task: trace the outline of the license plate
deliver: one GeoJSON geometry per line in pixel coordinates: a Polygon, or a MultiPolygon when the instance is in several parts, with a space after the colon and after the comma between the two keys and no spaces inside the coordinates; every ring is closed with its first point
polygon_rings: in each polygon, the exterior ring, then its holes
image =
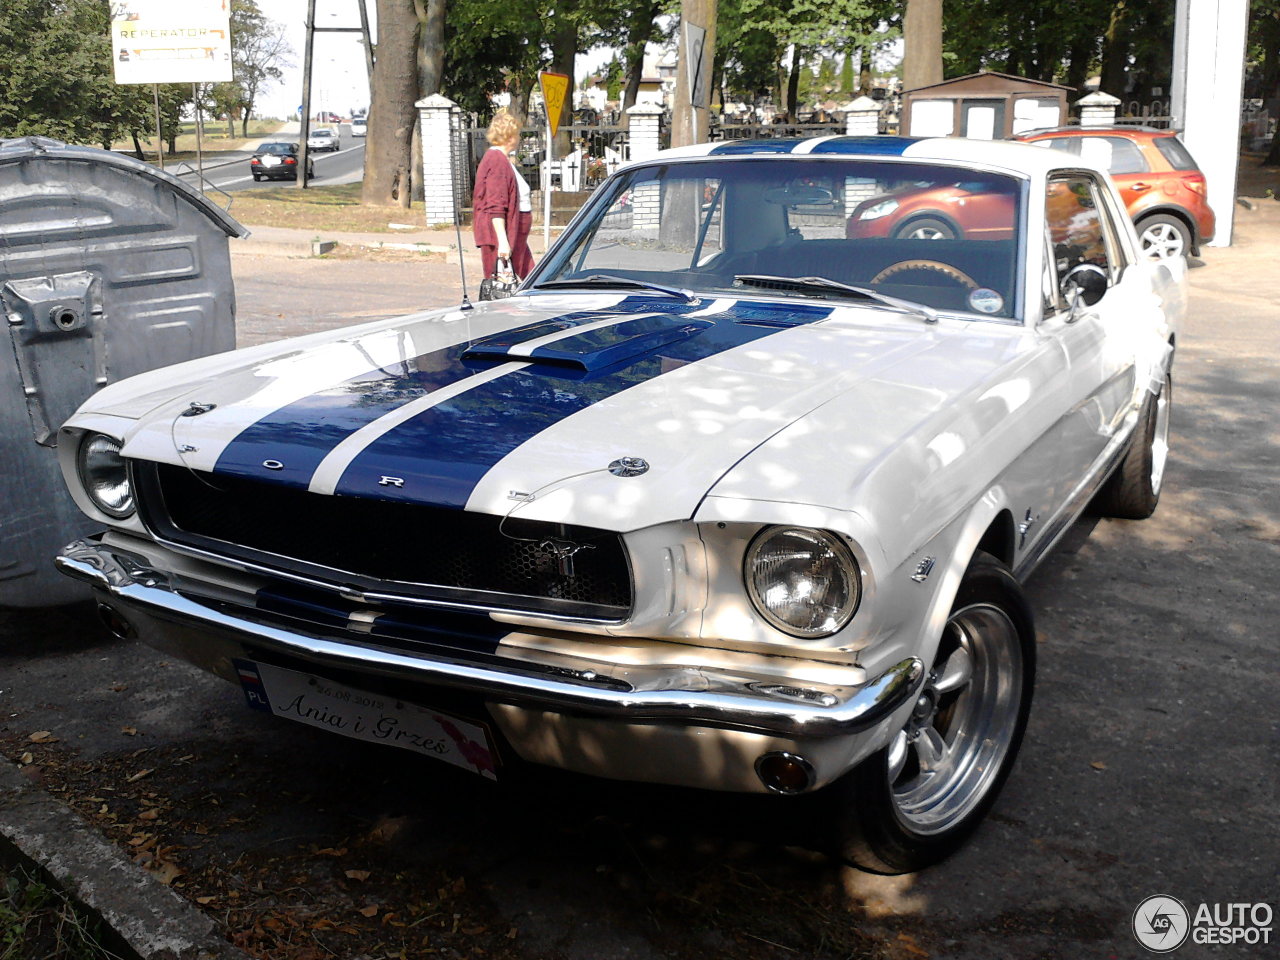
{"type": "Polygon", "coordinates": [[[273,156],[266,156],[261,159],[264,166],[276,166],[280,164],[280,158],[273,156]]]}
{"type": "Polygon", "coordinates": [[[481,725],[384,695],[372,693],[304,673],[245,660],[234,661],[249,707],[359,740],[402,748],[468,769],[490,779],[497,780],[495,757],[487,729],[481,725]]]}

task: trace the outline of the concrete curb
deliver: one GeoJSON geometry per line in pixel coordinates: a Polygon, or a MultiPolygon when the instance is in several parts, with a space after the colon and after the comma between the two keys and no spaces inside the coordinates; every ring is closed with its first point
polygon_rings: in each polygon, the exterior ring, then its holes
{"type": "Polygon", "coordinates": [[[49,875],[60,888],[90,914],[100,919],[115,934],[118,944],[140,960],[250,960],[249,956],[222,939],[214,922],[174,892],[128,861],[122,852],[85,823],[74,812],[44,792],[8,761],[0,761],[0,860],[32,863],[49,875]]]}

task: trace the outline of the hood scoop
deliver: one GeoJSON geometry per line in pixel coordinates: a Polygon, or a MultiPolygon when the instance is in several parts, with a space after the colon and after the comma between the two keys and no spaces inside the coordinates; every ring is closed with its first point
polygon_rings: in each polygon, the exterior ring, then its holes
{"type": "Polygon", "coordinates": [[[579,372],[592,373],[654,356],[668,346],[695,337],[716,324],[708,320],[689,319],[667,313],[656,313],[627,318],[602,313],[596,322],[550,323],[534,324],[475,341],[464,351],[463,360],[498,362],[522,361],[579,372]]]}

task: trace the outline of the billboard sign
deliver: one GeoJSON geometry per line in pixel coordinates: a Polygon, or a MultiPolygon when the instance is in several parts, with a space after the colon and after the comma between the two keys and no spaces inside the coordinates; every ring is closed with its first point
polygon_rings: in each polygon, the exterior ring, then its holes
{"type": "Polygon", "coordinates": [[[231,0],[185,0],[177,4],[171,0],[112,0],[112,49],[116,84],[223,82],[233,80],[231,51],[230,14],[231,0]]]}

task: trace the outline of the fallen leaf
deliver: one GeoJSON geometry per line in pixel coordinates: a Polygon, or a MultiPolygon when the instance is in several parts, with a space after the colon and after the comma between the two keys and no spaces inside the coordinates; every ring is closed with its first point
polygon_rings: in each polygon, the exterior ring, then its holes
{"type": "Polygon", "coordinates": [[[126,779],[125,783],[134,783],[146,777],[153,772],[154,768],[147,768],[149,769],[144,769],[132,775],[126,779]]]}
{"type": "Polygon", "coordinates": [[[58,738],[49,731],[42,730],[34,732],[29,735],[29,741],[35,743],[48,743],[57,742],[58,738]]]}
{"type": "Polygon", "coordinates": [[[1107,764],[1102,761],[1099,760],[1091,762],[1090,766],[1097,770],[1103,770],[1107,769],[1107,764]]]}
{"type": "Polygon", "coordinates": [[[904,933],[899,933],[897,940],[904,950],[911,955],[926,958],[930,956],[928,952],[920,947],[911,935],[904,933]]]}
{"type": "Polygon", "coordinates": [[[34,762],[34,757],[32,753],[28,752],[24,752],[19,758],[19,765],[26,765],[34,762]]]}
{"type": "Polygon", "coordinates": [[[345,876],[350,879],[360,881],[362,882],[368,879],[370,875],[370,871],[366,870],[353,870],[355,869],[345,871],[345,876]]]}
{"type": "Polygon", "coordinates": [[[201,824],[195,827],[195,834],[203,836],[208,835],[210,831],[205,825],[201,824]]]}
{"type": "Polygon", "coordinates": [[[208,905],[216,900],[216,896],[205,896],[196,898],[195,903],[202,905],[208,905]]]}
{"type": "Polygon", "coordinates": [[[507,932],[506,937],[513,940],[517,938],[518,934],[518,928],[513,927],[507,932]]]}
{"type": "Polygon", "coordinates": [[[345,856],[347,852],[347,848],[343,847],[339,848],[326,847],[316,851],[316,855],[323,855],[337,857],[345,856]]]}
{"type": "Polygon", "coordinates": [[[113,684],[108,688],[113,692],[122,692],[127,689],[127,685],[119,683],[113,684]]]}
{"type": "Polygon", "coordinates": [[[121,728],[121,734],[128,736],[136,736],[138,732],[136,728],[131,726],[126,726],[121,728]]]}
{"type": "Polygon", "coordinates": [[[156,808],[151,808],[146,810],[145,810],[138,814],[138,819],[143,820],[156,820],[159,816],[159,810],[156,808]]]}
{"type": "Polygon", "coordinates": [[[358,912],[363,916],[367,918],[372,918],[378,913],[379,907],[373,904],[360,909],[358,912]]]}
{"type": "Polygon", "coordinates": [[[131,838],[128,842],[132,846],[140,846],[153,836],[147,833],[139,833],[131,838]]]}
{"type": "Polygon", "coordinates": [[[182,876],[184,872],[177,864],[170,861],[154,861],[148,867],[157,880],[167,886],[172,884],[178,877],[182,876]]]}

